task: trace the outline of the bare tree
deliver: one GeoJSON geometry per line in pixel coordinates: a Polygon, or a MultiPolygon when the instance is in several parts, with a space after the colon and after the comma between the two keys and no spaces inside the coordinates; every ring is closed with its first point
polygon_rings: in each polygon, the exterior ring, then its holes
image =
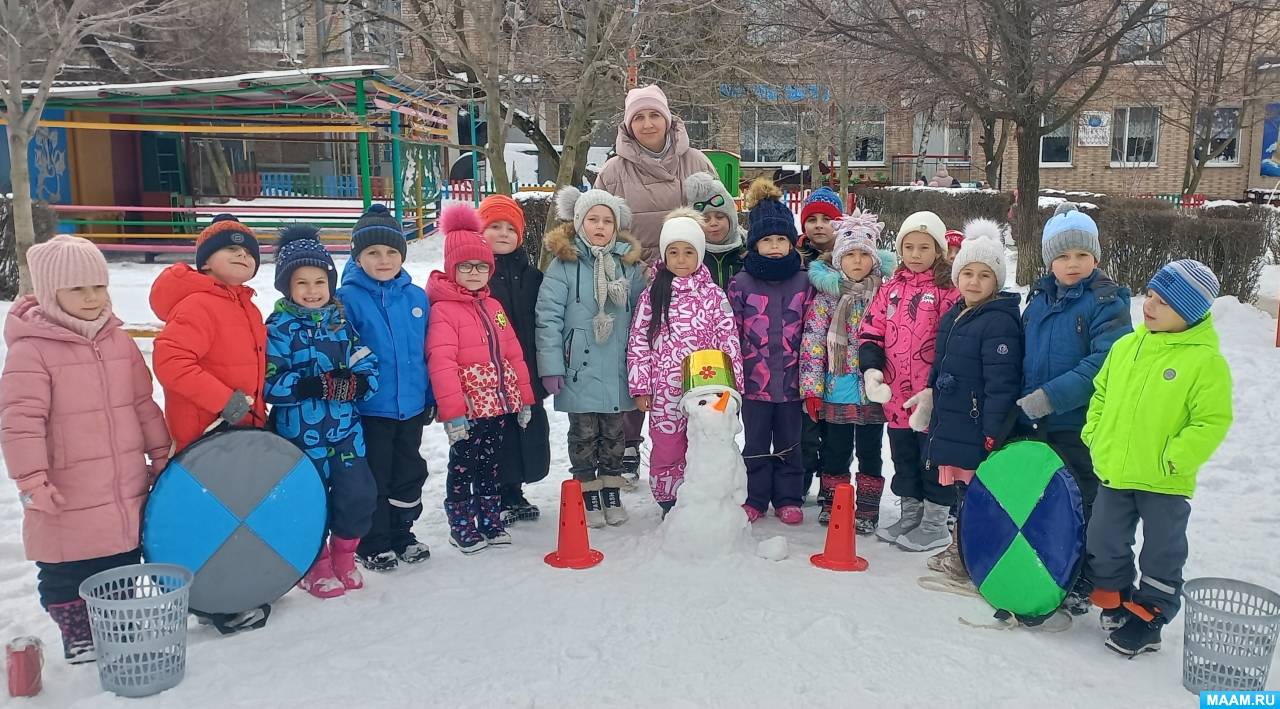
{"type": "MultiPolygon", "coordinates": [[[[1103,86],[1113,68],[1159,51],[1197,25],[1180,22],[1179,10],[1157,0],[842,0],[798,0],[793,26],[830,28],[830,33],[894,57],[910,58],[984,123],[989,119],[1011,123],[1018,152],[1017,187],[1023,196],[1016,209],[1015,239],[1027,252],[1034,248],[1038,233],[1039,139],[1067,121],[1103,86]],[[1146,32],[1149,39],[1137,53],[1116,51],[1125,38],[1146,32]],[[1178,29],[1159,38],[1148,29],[1157,21],[1178,29]]],[[[1036,275],[1036,259],[1019,259],[1018,281],[1026,284],[1036,275]]],[[[1211,22],[1239,3],[1235,0],[1221,0],[1219,13],[1196,18],[1195,23],[1211,22]]]]}
{"type": "Polygon", "coordinates": [[[39,121],[56,79],[67,60],[91,37],[98,43],[109,41],[127,41],[128,32],[169,30],[181,21],[191,4],[191,0],[0,0],[0,42],[4,43],[0,56],[0,88],[3,92],[3,115],[7,125],[10,171],[13,193],[13,216],[21,293],[30,293],[31,286],[26,255],[34,239],[28,153],[29,145],[39,129],[39,121]]]}

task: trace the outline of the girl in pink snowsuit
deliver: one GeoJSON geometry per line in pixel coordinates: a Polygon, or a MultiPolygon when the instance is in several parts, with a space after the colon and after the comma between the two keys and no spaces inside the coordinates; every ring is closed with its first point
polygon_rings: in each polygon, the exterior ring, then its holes
{"type": "Polygon", "coordinates": [[[858,357],[868,398],[884,405],[894,473],[890,489],[900,498],[902,513],[897,523],[877,530],[877,537],[892,542],[924,523],[945,527],[954,489],[939,484],[936,470],[930,470],[925,453],[927,435],[912,430],[910,419],[920,417],[926,425],[933,406],[927,383],[934,356],[939,321],[961,296],[950,280],[945,225],[935,213],[924,211],[910,215],[898,229],[896,249],[901,265],[891,278],[882,284],[866,310],[860,327],[858,357]]]}
{"type": "Polygon", "coordinates": [[[677,490],[683,480],[687,444],[685,419],[678,409],[682,391],[681,369],[684,358],[696,350],[719,349],[732,359],[735,382],[742,382],[740,339],[729,302],[702,262],[705,248],[701,214],[682,207],[668,215],[660,233],[661,260],[653,284],[641,294],[632,324],[627,354],[629,392],[640,410],[648,412],[651,447],[649,479],[653,496],[666,514],[675,504],[677,490]]]}

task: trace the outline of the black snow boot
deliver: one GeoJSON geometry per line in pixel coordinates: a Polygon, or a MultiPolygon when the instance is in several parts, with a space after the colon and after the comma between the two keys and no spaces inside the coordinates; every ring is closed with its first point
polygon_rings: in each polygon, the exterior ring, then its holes
{"type": "Polygon", "coordinates": [[[1168,622],[1157,608],[1153,611],[1135,603],[1125,604],[1130,612],[1128,620],[1118,629],[1111,632],[1106,643],[1107,647],[1120,654],[1131,657],[1148,652],[1159,651],[1161,643],[1161,628],[1168,622]]]}

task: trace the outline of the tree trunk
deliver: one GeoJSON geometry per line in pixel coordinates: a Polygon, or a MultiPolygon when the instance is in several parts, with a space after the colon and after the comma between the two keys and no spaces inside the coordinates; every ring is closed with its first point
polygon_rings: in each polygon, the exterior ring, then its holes
{"type": "MultiPolygon", "coordinates": [[[[850,149],[848,123],[843,111],[838,112],[840,123],[839,154],[839,192],[842,199],[849,200],[849,194],[850,149]]],[[[852,205],[846,204],[846,211],[851,213],[853,209],[852,205]]]]}
{"type": "Polygon", "coordinates": [[[1038,197],[1040,180],[1038,147],[1040,136],[1035,130],[1029,130],[1024,126],[1016,126],[1015,131],[1018,150],[1017,171],[1018,200],[1015,213],[1014,233],[1018,256],[1017,283],[1023,286],[1031,284],[1043,271],[1043,261],[1041,253],[1038,197]]]}
{"type": "Polygon", "coordinates": [[[981,141],[985,160],[984,169],[985,179],[989,187],[994,188],[999,183],[1000,169],[1008,142],[1009,132],[1007,122],[1002,121],[998,122],[993,119],[989,121],[983,119],[983,136],[981,141]],[[998,139],[994,136],[998,128],[1000,134],[998,139]]]}
{"type": "Polygon", "coordinates": [[[28,157],[28,148],[30,137],[10,123],[8,137],[10,160],[10,174],[12,185],[12,209],[19,274],[19,295],[29,294],[33,290],[27,260],[27,252],[34,243],[35,238],[28,157]]]}
{"type": "Polygon", "coordinates": [[[490,181],[494,184],[496,193],[507,195],[511,194],[511,186],[505,164],[506,124],[503,118],[503,108],[501,98],[496,91],[489,91],[486,86],[486,99],[487,144],[484,149],[488,164],[490,181]]]}

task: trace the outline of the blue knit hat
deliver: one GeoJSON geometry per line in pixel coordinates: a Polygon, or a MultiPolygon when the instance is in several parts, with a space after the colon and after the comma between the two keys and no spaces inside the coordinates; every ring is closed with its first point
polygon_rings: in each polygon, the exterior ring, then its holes
{"type": "Polygon", "coordinates": [[[1054,214],[1045,225],[1042,237],[1042,255],[1046,267],[1050,266],[1054,259],[1069,250],[1078,249],[1091,253],[1097,260],[1101,261],[1101,250],[1098,227],[1093,219],[1079,210],[1076,204],[1068,202],[1058,204],[1054,214]]]}
{"type": "Polygon", "coordinates": [[[282,229],[277,242],[275,286],[285,297],[290,297],[290,281],[293,274],[299,267],[312,266],[324,270],[328,279],[330,293],[331,297],[336,289],[337,274],[335,264],[319,239],[318,228],[309,224],[295,224],[282,229]]]}
{"type": "Polygon", "coordinates": [[[386,245],[398,251],[403,259],[407,257],[407,243],[401,224],[384,204],[373,204],[355,223],[351,231],[352,241],[351,255],[356,259],[366,248],[376,245],[386,245]]]}
{"type": "Polygon", "coordinates": [[[1208,313],[1214,299],[1218,297],[1220,285],[1216,275],[1204,264],[1192,259],[1185,259],[1175,261],[1162,267],[1151,280],[1147,287],[1166,301],[1181,318],[1189,324],[1193,324],[1203,319],[1208,313]]]}
{"type": "Polygon", "coordinates": [[[841,218],[844,212],[844,205],[840,196],[828,187],[823,186],[812,192],[804,201],[800,217],[801,225],[807,220],[809,216],[816,213],[823,214],[833,220],[841,218]]]}
{"type": "Polygon", "coordinates": [[[757,178],[749,187],[744,200],[749,209],[747,247],[753,250],[759,240],[767,236],[780,235],[786,237],[794,247],[798,238],[794,214],[782,201],[782,191],[768,178],[757,178]]]}

